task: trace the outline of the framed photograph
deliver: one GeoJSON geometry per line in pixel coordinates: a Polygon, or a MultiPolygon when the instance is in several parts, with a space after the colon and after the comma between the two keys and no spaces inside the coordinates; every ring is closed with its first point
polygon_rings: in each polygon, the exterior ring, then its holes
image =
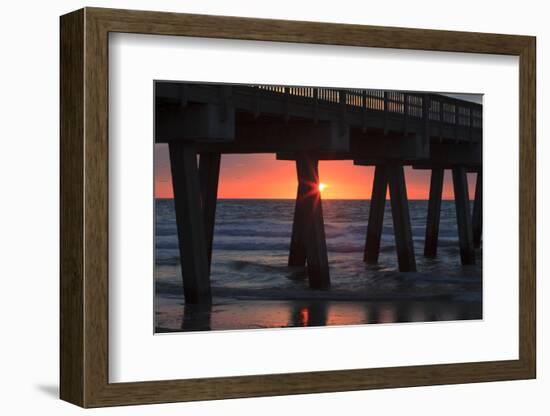
{"type": "Polygon", "coordinates": [[[524,379],[536,377],[535,290],[535,37],[90,8],[61,16],[61,306],[61,399],[85,407],[92,407],[524,379]]]}

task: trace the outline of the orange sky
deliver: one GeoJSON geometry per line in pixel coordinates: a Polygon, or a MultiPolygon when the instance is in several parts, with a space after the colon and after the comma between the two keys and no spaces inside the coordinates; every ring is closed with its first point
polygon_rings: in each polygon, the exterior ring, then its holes
{"type": "MultiPolygon", "coordinates": [[[[218,194],[218,198],[249,198],[294,199],[296,195],[297,183],[294,161],[277,161],[274,154],[256,154],[254,155],[223,155],[222,160],[218,194]]],[[[321,195],[325,199],[370,199],[374,167],[356,166],[350,161],[321,161],[319,167],[320,181],[326,185],[321,195]]],[[[163,144],[156,144],[155,149],[155,197],[160,198],[173,198],[167,146],[163,144]]],[[[429,194],[429,171],[413,170],[407,167],[405,171],[407,183],[407,191],[409,199],[427,199],[429,194]]],[[[453,199],[451,176],[450,172],[446,170],[443,195],[444,199],[453,199]]],[[[475,175],[469,174],[470,199],[474,197],[475,181],[475,175]]]]}

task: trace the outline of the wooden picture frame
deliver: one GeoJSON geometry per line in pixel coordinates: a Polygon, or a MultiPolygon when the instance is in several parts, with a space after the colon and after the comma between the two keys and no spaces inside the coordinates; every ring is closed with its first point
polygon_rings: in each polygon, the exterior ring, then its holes
{"type": "Polygon", "coordinates": [[[85,8],[63,16],[60,21],[61,39],[60,61],[61,67],[61,166],[60,371],[60,395],[62,399],[83,407],[92,407],[326,392],[536,378],[535,287],[536,210],[535,179],[535,81],[535,37],[321,23],[92,8],[85,8]],[[108,374],[108,54],[108,35],[114,32],[321,44],[509,55],[519,56],[520,181],[519,326],[519,359],[514,360],[312,372],[127,383],[109,383],[108,374]]]}

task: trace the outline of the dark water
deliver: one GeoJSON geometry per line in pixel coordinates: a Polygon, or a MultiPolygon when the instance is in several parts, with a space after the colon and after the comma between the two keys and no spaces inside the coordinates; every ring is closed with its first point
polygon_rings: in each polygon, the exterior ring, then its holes
{"type": "Polygon", "coordinates": [[[454,205],[454,201],[443,201],[442,206],[438,255],[435,260],[422,257],[427,201],[409,201],[418,273],[398,273],[390,208],[387,203],[378,265],[367,265],[362,261],[370,201],[350,200],[324,200],[323,205],[332,288],[326,292],[309,289],[304,269],[287,267],[287,261],[294,206],[294,200],[218,200],[213,251],[211,281],[214,300],[210,307],[185,306],[183,299],[177,237],[172,200],[160,199],[156,201],[156,223],[155,312],[157,332],[217,329],[235,329],[430,321],[476,319],[482,319],[481,252],[477,253],[478,261],[476,266],[462,266],[460,262],[454,205]]]}

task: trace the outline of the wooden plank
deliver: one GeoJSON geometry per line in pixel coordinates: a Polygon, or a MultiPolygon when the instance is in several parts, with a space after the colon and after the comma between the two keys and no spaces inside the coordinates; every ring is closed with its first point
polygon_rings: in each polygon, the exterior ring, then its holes
{"type": "Polygon", "coordinates": [[[319,183],[318,166],[318,161],[303,153],[296,161],[299,184],[304,190],[302,199],[304,224],[302,228],[303,232],[307,263],[307,271],[310,287],[317,289],[328,289],[330,286],[330,280],[327,251],[322,208],[321,196],[318,187],[319,183]]]}
{"type": "Polygon", "coordinates": [[[399,163],[392,163],[388,165],[388,178],[392,213],[396,246],[399,268],[403,272],[411,272],[416,271],[416,265],[408,203],[403,165],[399,163]]]}
{"type": "Polygon", "coordinates": [[[174,197],[174,201],[179,244],[185,302],[193,304],[211,302],[211,293],[209,276],[208,257],[206,248],[204,218],[201,203],[201,195],[197,162],[197,151],[193,144],[177,141],[169,143],[169,148],[174,197]]]}
{"type": "Polygon", "coordinates": [[[97,8],[85,8],[96,18],[105,22],[104,30],[186,36],[237,39],[260,40],[278,42],[292,42],[337,45],[461,52],[513,55],[519,55],[534,37],[529,36],[423,29],[347,24],[266,19],[205,15],[97,8]]]}
{"type": "Polygon", "coordinates": [[[214,233],[218,186],[220,167],[221,155],[218,153],[201,153],[199,161],[199,175],[201,190],[201,196],[204,219],[205,234],[205,238],[209,269],[211,264],[213,239],[214,233]]]}
{"type": "Polygon", "coordinates": [[[477,174],[476,181],[476,185],[474,201],[472,219],[473,233],[473,237],[474,247],[478,249],[481,245],[482,227],[482,172],[480,169],[477,174]]]}
{"type": "Polygon", "coordinates": [[[536,260],[537,222],[536,179],[537,164],[536,151],[536,56],[536,38],[531,38],[529,43],[522,51],[520,57],[520,101],[519,105],[520,119],[520,130],[519,151],[520,161],[519,184],[519,228],[520,232],[519,245],[519,303],[520,307],[519,316],[519,337],[520,341],[519,350],[519,358],[525,365],[531,377],[536,377],[537,326],[536,317],[537,306],[536,287],[536,260]]]}
{"type": "Polygon", "coordinates": [[[426,228],[424,252],[424,256],[429,257],[436,257],[437,253],[438,238],[440,219],[441,206],[443,186],[444,176],[444,169],[440,168],[433,168],[431,172],[430,192],[429,197],[426,228]]]}
{"type": "Polygon", "coordinates": [[[386,201],[386,195],[388,184],[387,166],[383,165],[376,165],[375,170],[370,205],[366,239],[364,254],[364,262],[371,264],[375,264],[378,262],[383,224],[386,201]]]}
{"type": "Polygon", "coordinates": [[[475,255],[473,242],[472,221],[469,203],[468,186],[466,173],[466,169],[461,166],[455,166],[452,170],[453,174],[454,196],[455,201],[457,222],[459,238],[461,261],[463,265],[475,264],[475,255]]]}
{"type": "Polygon", "coordinates": [[[62,17],[60,21],[60,77],[62,81],[60,87],[60,254],[60,379],[59,394],[61,399],[80,406],[86,405],[85,388],[86,380],[85,353],[86,345],[85,330],[85,272],[84,268],[85,238],[83,201],[85,196],[84,175],[86,165],[84,155],[85,108],[84,85],[84,46],[84,12],[80,10],[62,17]]]}

